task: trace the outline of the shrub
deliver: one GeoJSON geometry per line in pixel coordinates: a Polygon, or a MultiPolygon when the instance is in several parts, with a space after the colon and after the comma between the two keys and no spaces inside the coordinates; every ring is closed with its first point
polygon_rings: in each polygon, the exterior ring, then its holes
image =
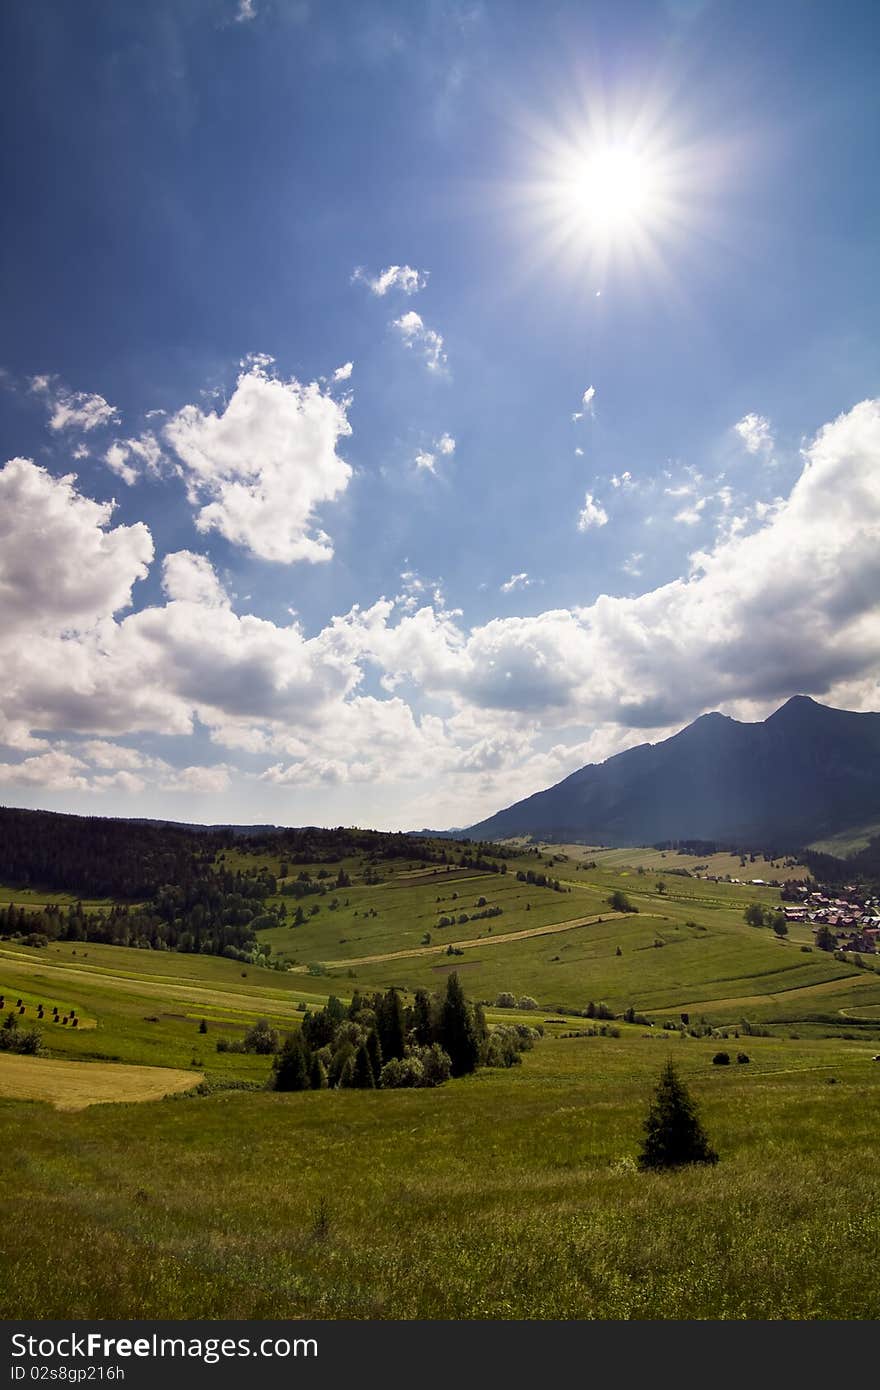
{"type": "Polygon", "coordinates": [[[516,1005],[516,998],[514,994],[510,992],[505,991],[498,994],[495,1003],[495,1007],[500,1008],[514,1008],[516,1005]]]}
{"type": "Polygon", "coordinates": [[[246,1030],[243,1041],[243,1050],[263,1055],[269,1055],[277,1052],[279,1048],[279,1034],[269,1023],[267,1019],[260,1019],[246,1030]]]}
{"type": "Polygon", "coordinates": [[[530,996],[522,996],[518,999],[516,1007],[520,1010],[528,1011],[531,1010],[536,1010],[540,1007],[537,1000],[530,996]]]}
{"type": "Polygon", "coordinates": [[[728,1065],[730,1062],[730,1054],[724,1051],[719,1051],[712,1058],[713,1065],[728,1065]]]}
{"type": "Polygon", "coordinates": [[[607,900],[608,904],[614,911],[630,913],[638,911],[638,908],[633,905],[624,892],[620,890],[615,890],[607,900]]]}
{"type": "Polygon", "coordinates": [[[744,1052],[739,1052],[737,1055],[737,1063],[741,1064],[745,1064],[750,1063],[750,1059],[748,1055],[744,1052]]]}

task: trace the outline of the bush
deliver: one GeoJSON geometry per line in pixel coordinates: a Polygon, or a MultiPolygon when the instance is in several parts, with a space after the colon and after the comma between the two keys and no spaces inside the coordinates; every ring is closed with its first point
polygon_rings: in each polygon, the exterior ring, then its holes
{"type": "Polygon", "coordinates": [[[739,1052],[737,1055],[737,1064],[746,1064],[750,1063],[749,1055],[743,1052],[739,1052]]]}
{"type": "Polygon", "coordinates": [[[267,1019],[260,1019],[245,1032],[243,1043],[243,1051],[265,1055],[270,1055],[278,1051],[280,1042],[277,1030],[272,1028],[267,1019]]]}
{"type": "Polygon", "coordinates": [[[516,1007],[520,1010],[527,1011],[536,1010],[540,1007],[537,1000],[530,996],[522,996],[518,999],[516,1007]]]}
{"type": "Polygon", "coordinates": [[[609,906],[615,911],[629,913],[637,912],[638,908],[631,902],[623,891],[619,890],[615,890],[607,900],[609,906]]]}
{"type": "Polygon", "coordinates": [[[516,998],[514,994],[510,992],[505,991],[498,994],[495,1003],[495,1007],[500,1008],[512,1008],[516,1007],[516,998]]]}
{"type": "Polygon", "coordinates": [[[712,1058],[713,1065],[729,1065],[730,1061],[730,1054],[724,1051],[719,1051],[712,1058]]]}

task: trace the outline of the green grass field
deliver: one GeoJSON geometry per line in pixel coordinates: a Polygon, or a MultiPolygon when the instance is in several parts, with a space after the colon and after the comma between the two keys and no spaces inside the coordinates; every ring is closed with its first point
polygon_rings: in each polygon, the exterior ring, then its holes
{"type": "Polygon", "coordinates": [[[260,934],[299,965],[286,973],[213,957],[65,942],[39,949],[0,941],[0,993],[26,1001],[28,1025],[36,1002],[76,1010],[91,1027],[44,1029],[49,1059],[16,1057],[0,1078],[4,1226],[16,1239],[0,1243],[0,1317],[687,1318],[876,1318],[880,1308],[874,1273],[880,1227],[876,1140],[880,1108],[880,973],[811,948],[809,927],[797,927],[784,942],[742,920],[748,901],[776,902],[778,891],[660,873],[630,850],[630,862],[587,870],[525,855],[502,874],[424,874],[401,863],[383,868],[384,882],[330,893],[307,923],[260,934]],[[516,1016],[542,1022],[546,1036],[510,1071],[483,1071],[433,1091],[277,1093],[234,1088],[266,1083],[270,1058],[215,1049],[263,1016],[282,1031],[296,1027],[306,1004],[388,985],[441,989],[455,968],[469,996],[492,1002],[501,990],[537,998],[537,1014],[489,1009],[490,1021],[516,1016]],[[662,1062],[670,1052],[697,1098],[720,1164],[661,1176],[636,1171],[642,1120],[662,1062]],[[570,1036],[588,1025],[569,1013],[592,1000],[645,1012],[655,1026],[619,1024],[620,1037],[570,1036]],[[661,1027],[684,1012],[713,1026],[716,1036],[693,1038],[661,1027]],[[205,1093],[134,1102],[133,1095],[158,1094],[172,1076],[181,1088],[206,1076],[205,1093]],[[552,872],[571,893],[516,882],[516,868],[552,872]],[[63,1111],[65,1080],[71,1062],[89,1108],[63,1111]],[[497,918],[457,922],[482,897],[504,909],[497,918]],[[606,900],[615,887],[626,892],[638,913],[611,914],[606,900]],[[749,1065],[712,1066],[718,1048],[748,1052],[749,1065]]]}

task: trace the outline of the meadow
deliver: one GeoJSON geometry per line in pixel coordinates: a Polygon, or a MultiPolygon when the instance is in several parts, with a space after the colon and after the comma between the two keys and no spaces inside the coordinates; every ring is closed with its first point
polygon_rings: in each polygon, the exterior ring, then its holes
{"type": "Polygon", "coordinates": [[[876,1139],[880,1110],[880,973],[812,948],[807,926],[783,940],[743,921],[747,902],[776,903],[778,890],[672,875],[630,850],[628,861],[583,868],[572,850],[509,860],[507,874],[379,865],[380,883],[363,883],[361,861],[347,863],[351,886],[315,899],[321,909],[300,926],[284,925],[260,933],[294,968],[275,970],[211,956],[62,941],[40,948],[0,940],[0,994],[24,1001],[29,1025],[37,1003],[76,1011],[89,1027],[44,1027],[47,1057],[9,1057],[0,1069],[0,1165],[4,1230],[16,1233],[0,1245],[0,1316],[50,1318],[876,1318],[880,1310],[874,1267],[880,1229],[876,1139]],[[296,1027],[306,1007],[390,984],[439,990],[455,968],[470,998],[486,1000],[489,1023],[517,1018],[542,1025],[544,1036],[516,1068],[480,1071],[431,1091],[266,1091],[270,1058],[216,1049],[262,1016],[283,1031],[296,1027]],[[637,1170],[642,1123],[661,1065],[670,1054],[691,1089],[721,1162],[660,1175],[637,1170]],[[644,1013],[652,1024],[615,1021],[616,1036],[587,1036],[589,1000],[644,1013]],[[495,1008],[501,990],[534,997],[538,1009],[495,1008]],[[516,879],[530,867],[560,879],[560,892],[516,879]],[[623,890],[638,912],[611,912],[608,897],[623,890]],[[473,920],[482,897],[502,914],[473,920]],[[683,1012],[705,1037],[680,1031],[683,1012]],[[730,1052],[730,1066],[712,1064],[720,1048],[730,1052]]]}

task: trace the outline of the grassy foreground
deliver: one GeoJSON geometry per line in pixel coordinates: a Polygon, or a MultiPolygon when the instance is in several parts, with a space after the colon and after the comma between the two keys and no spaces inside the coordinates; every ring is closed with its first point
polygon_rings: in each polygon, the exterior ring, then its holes
{"type": "Polygon", "coordinates": [[[0,1056],[0,1264],[0,1318],[873,1319],[880,1316],[875,1254],[880,1245],[880,1174],[876,1162],[880,1092],[880,980],[876,965],[811,949],[812,931],[795,923],[785,941],[742,920],[748,901],[778,902],[778,890],[675,875],[667,859],[582,865],[572,850],[553,860],[565,892],[539,888],[508,875],[384,870],[381,884],[355,881],[312,917],[260,933],[295,966],[282,972],[227,959],[60,940],[38,950],[18,941],[0,941],[0,989],[31,1027],[38,1007],[77,1011],[81,1026],[41,1024],[49,1057],[0,1056]],[[510,1071],[484,1071],[430,1091],[270,1093],[262,1089],[270,1058],[216,1049],[262,1015],[282,1032],[297,1026],[307,1005],[390,984],[439,990],[455,968],[469,996],[489,1001],[489,1019],[541,1022],[546,1036],[510,1071]],[[697,1099],[719,1164],[657,1175],[637,1171],[641,1126],[661,1065],[671,1054],[697,1099]],[[593,999],[648,1012],[655,1026],[617,1021],[618,1036],[568,1036],[589,1024],[571,1013],[593,999]],[[535,996],[541,1008],[524,1014],[490,1007],[500,990],[535,996]],[[685,1012],[712,1025],[716,1036],[692,1037],[668,1030],[685,1012]],[[609,894],[624,889],[638,913],[609,913],[609,894]],[[720,1049],[748,1052],[749,1064],[712,1065],[720,1049]],[[478,917],[481,898],[503,909],[495,918],[478,917]],[[187,1092],[156,1100],[172,1079],[187,1092]],[[89,1108],[58,1110],[65,1097],[89,1108]]]}
{"type": "Polygon", "coordinates": [[[880,1175],[876,1163],[880,1070],[864,1043],[748,1039],[749,1066],[712,1067],[716,1041],[642,1036],[636,1029],[619,1038],[548,1038],[510,1072],[484,1072],[432,1092],[229,1093],[61,1114],[35,1103],[2,1102],[0,1162],[6,1239],[0,1254],[0,1316],[17,1317],[612,1318],[876,1318],[880,1312],[875,1266],[880,1234],[880,1175]],[[722,1156],[717,1167],[659,1175],[639,1173],[633,1163],[652,1085],[669,1050],[700,1103],[707,1132],[722,1156]]]}

